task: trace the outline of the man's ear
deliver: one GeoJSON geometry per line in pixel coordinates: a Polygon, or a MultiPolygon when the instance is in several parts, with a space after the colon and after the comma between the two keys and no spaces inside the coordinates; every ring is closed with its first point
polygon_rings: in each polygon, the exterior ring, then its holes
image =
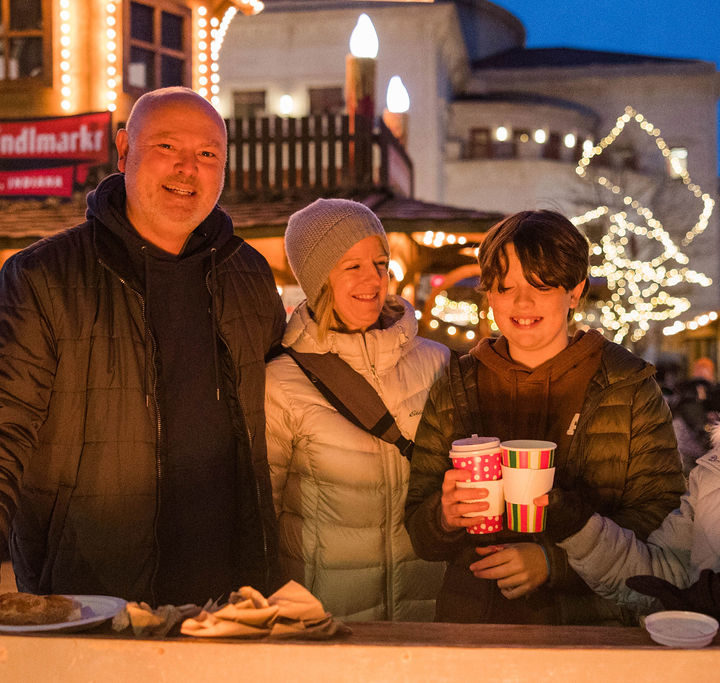
{"type": "Polygon", "coordinates": [[[119,129],[116,135],[115,143],[118,154],[118,169],[120,172],[124,172],[128,148],[128,137],[126,129],[119,129]]]}

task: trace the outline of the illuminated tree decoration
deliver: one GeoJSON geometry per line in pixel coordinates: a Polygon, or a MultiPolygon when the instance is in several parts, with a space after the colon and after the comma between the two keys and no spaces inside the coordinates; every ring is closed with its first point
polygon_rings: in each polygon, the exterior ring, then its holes
{"type": "MultiPolygon", "coordinates": [[[[617,201],[622,197],[622,210],[614,210],[608,202],[571,219],[578,227],[602,220],[605,233],[595,242],[591,242],[591,276],[605,279],[610,294],[609,299],[596,301],[597,312],[588,312],[584,318],[587,323],[611,331],[616,342],[622,342],[629,333],[631,342],[640,341],[652,323],[677,317],[691,308],[687,297],[671,294],[668,290],[685,283],[707,287],[713,282],[704,274],[688,268],[689,260],[650,208],[643,206],[640,199],[632,196],[617,183],[598,172],[591,177],[587,172],[593,158],[598,157],[613,144],[627,124],[636,124],[650,137],[665,158],[670,157],[670,151],[659,130],[629,105],[609,134],[593,147],[585,150],[576,169],[577,176],[595,183],[601,193],[608,193],[617,201]],[[642,239],[654,244],[652,257],[643,259],[632,251],[642,239]]],[[[706,229],[714,206],[714,200],[691,180],[685,168],[677,172],[688,192],[700,201],[701,206],[697,220],[680,241],[681,246],[686,246],[706,229]]]]}

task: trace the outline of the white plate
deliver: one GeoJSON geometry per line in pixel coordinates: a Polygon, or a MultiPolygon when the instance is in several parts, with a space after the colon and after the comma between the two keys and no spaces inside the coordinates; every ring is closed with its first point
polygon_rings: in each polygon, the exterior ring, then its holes
{"type": "Polygon", "coordinates": [[[689,611],[661,611],[645,617],[645,628],[655,642],[672,647],[685,648],[697,648],[704,647],[712,641],[718,630],[718,621],[707,615],[689,611]]]}
{"type": "Polygon", "coordinates": [[[125,606],[126,601],[120,598],[100,595],[66,595],[81,604],[81,618],[78,620],[39,625],[8,625],[0,624],[0,633],[30,633],[59,631],[63,632],[78,631],[88,629],[113,617],[125,606]]]}

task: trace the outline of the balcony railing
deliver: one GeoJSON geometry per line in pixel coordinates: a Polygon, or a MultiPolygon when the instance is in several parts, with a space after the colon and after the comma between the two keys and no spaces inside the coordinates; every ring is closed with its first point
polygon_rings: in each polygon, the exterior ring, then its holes
{"type": "Polygon", "coordinates": [[[380,188],[389,189],[400,195],[409,197],[413,196],[413,173],[412,164],[405,150],[381,120],[372,121],[358,115],[352,119],[346,115],[315,115],[299,118],[270,117],[227,120],[229,153],[225,195],[232,198],[277,196],[306,193],[337,194],[351,192],[365,192],[380,188]]]}

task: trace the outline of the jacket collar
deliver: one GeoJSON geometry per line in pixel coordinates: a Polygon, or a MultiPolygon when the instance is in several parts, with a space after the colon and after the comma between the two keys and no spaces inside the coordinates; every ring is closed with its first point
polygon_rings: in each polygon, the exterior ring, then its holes
{"type": "Polygon", "coordinates": [[[362,333],[344,333],[331,330],[323,341],[319,339],[317,325],[310,315],[307,306],[307,301],[303,301],[293,312],[287,326],[282,344],[299,352],[324,354],[330,352],[338,355],[356,370],[362,372],[370,361],[379,375],[395,366],[412,340],[416,337],[418,328],[413,307],[399,296],[388,295],[388,302],[392,315],[391,324],[382,329],[375,329],[362,333]]]}

